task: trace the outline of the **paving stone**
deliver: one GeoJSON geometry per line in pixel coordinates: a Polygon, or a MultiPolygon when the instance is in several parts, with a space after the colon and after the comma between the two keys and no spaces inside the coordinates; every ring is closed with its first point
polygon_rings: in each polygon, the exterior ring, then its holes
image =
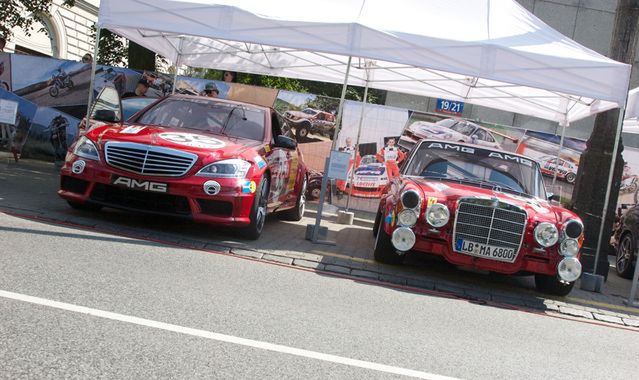
{"type": "Polygon", "coordinates": [[[593,313],[592,316],[593,314],[594,319],[601,321],[618,324],[624,324],[623,320],[621,318],[609,315],[597,313],[593,313]]]}
{"type": "Polygon", "coordinates": [[[388,274],[380,274],[379,276],[379,280],[382,281],[395,284],[402,285],[406,285],[408,280],[404,277],[397,276],[388,274]]]}
{"type": "Polygon", "coordinates": [[[626,318],[622,318],[623,322],[626,326],[635,327],[639,327],[639,319],[626,318]]]}
{"type": "Polygon", "coordinates": [[[323,270],[325,269],[325,265],[318,262],[301,259],[294,259],[293,261],[293,265],[302,267],[307,268],[319,270],[323,270]]]}
{"type": "Polygon", "coordinates": [[[271,261],[285,264],[290,265],[294,264],[293,263],[293,258],[268,254],[264,254],[262,257],[263,260],[271,261]]]}
{"type": "Polygon", "coordinates": [[[215,251],[215,252],[230,253],[231,249],[231,247],[208,243],[209,244],[206,244],[204,248],[208,250],[215,251]]]}
{"type": "Polygon", "coordinates": [[[434,281],[422,278],[407,278],[407,284],[408,286],[412,286],[418,288],[433,290],[435,289],[435,283],[434,281]]]}
{"type": "Polygon", "coordinates": [[[347,267],[329,264],[324,266],[326,267],[324,268],[326,271],[338,273],[343,274],[350,274],[351,269],[347,267]]]}
{"type": "Polygon", "coordinates": [[[551,303],[545,302],[544,305],[546,309],[546,311],[549,311],[560,312],[560,306],[553,303],[551,303]]]}
{"type": "Polygon", "coordinates": [[[261,259],[263,255],[261,252],[254,251],[236,248],[231,248],[231,253],[241,256],[249,257],[254,258],[261,259]]]}
{"type": "Polygon", "coordinates": [[[354,269],[351,271],[351,275],[359,277],[361,277],[378,280],[378,273],[374,272],[366,271],[364,270],[354,269]]]}
{"type": "Polygon", "coordinates": [[[183,239],[178,242],[179,245],[199,249],[203,249],[208,245],[204,242],[190,239],[183,239]]]}
{"type": "Polygon", "coordinates": [[[571,305],[572,306],[560,306],[560,312],[563,314],[590,319],[593,319],[593,314],[582,309],[575,308],[571,305]]]}

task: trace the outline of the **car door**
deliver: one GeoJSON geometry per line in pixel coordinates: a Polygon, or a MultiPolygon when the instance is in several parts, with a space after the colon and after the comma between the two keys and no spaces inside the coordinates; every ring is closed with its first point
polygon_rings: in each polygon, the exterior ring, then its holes
{"type": "Polygon", "coordinates": [[[115,88],[106,86],[102,89],[96,98],[91,108],[88,126],[86,124],[86,120],[83,119],[79,126],[79,135],[82,135],[93,128],[108,124],[111,125],[120,125],[123,120],[122,106],[120,96],[115,88]]]}
{"type": "Polygon", "coordinates": [[[271,137],[269,147],[265,157],[271,173],[270,194],[268,204],[268,208],[275,208],[285,202],[292,193],[294,188],[298,162],[296,151],[277,146],[276,141],[277,136],[283,135],[283,133],[279,118],[273,113],[270,120],[271,128],[271,137]]]}

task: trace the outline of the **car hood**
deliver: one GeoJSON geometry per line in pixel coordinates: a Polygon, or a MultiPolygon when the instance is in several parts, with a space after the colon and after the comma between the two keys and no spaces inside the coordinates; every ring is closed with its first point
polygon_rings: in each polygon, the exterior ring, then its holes
{"type": "Polygon", "coordinates": [[[424,135],[431,137],[443,136],[448,135],[460,135],[454,131],[449,128],[444,127],[434,124],[430,125],[422,125],[414,127],[412,131],[417,134],[424,135]]]}
{"type": "Polygon", "coordinates": [[[122,126],[103,126],[90,130],[86,136],[98,144],[99,150],[104,150],[104,145],[108,142],[124,142],[164,147],[194,153],[201,157],[210,157],[216,159],[236,157],[250,149],[257,149],[264,143],[259,141],[230,137],[193,130],[131,124],[122,126]]]}
{"type": "Polygon", "coordinates": [[[366,165],[364,166],[360,166],[355,169],[355,174],[358,175],[381,175],[385,173],[385,167],[381,165],[366,165]]]}
{"type": "Polygon", "coordinates": [[[449,181],[432,180],[421,178],[410,178],[410,182],[417,186],[422,192],[423,199],[427,199],[430,197],[436,197],[438,203],[448,203],[449,206],[460,198],[467,197],[498,198],[497,199],[520,207],[527,211],[529,217],[541,221],[546,221],[555,223],[562,218],[560,214],[568,211],[560,207],[556,206],[543,199],[528,197],[506,192],[500,192],[467,184],[462,184],[449,181]]]}

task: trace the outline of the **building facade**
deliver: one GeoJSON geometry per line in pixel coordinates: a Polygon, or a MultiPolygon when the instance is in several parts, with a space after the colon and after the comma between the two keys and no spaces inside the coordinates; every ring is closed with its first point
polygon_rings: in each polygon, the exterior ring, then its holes
{"type": "Polygon", "coordinates": [[[49,56],[55,58],[74,60],[80,60],[83,55],[89,51],[93,55],[92,32],[92,27],[97,20],[99,0],[76,0],[74,7],[69,8],[62,5],[63,0],[53,0],[50,14],[43,23],[34,24],[34,29],[28,37],[25,32],[17,28],[13,30],[14,34],[8,42],[5,51],[32,55],[49,56]]]}

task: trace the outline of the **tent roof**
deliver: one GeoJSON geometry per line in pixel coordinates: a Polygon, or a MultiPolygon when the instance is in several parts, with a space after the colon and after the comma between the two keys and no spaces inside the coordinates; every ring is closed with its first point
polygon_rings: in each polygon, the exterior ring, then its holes
{"type": "MultiPolygon", "coordinates": [[[[345,75],[347,56],[354,56],[354,67],[370,66],[369,85],[374,88],[461,101],[562,122],[569,122],[625,103],[631,66],[609,59],[570,40],[545,24],[513,0],[334,0],[313,1],[307,0],[101,0],[98,25],[107,28],[172,60],[185,65],[341,83],[345,75]]],[[[364,85],[367,78],[365,70],[351,70],[349,85],[364,85]]]]}

